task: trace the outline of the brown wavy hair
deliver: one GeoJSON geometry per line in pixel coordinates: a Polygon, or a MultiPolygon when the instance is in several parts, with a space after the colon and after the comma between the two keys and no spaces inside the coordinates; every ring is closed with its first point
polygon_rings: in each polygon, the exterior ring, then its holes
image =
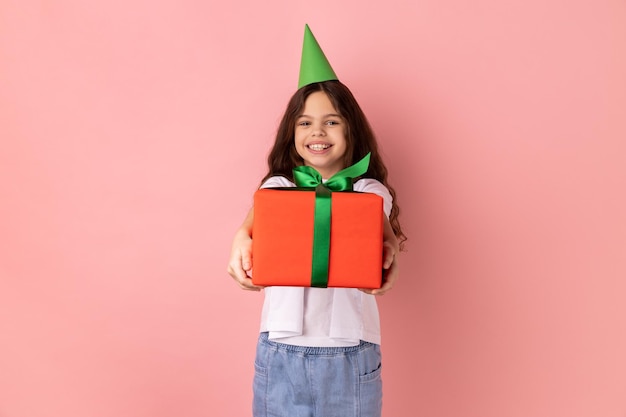
{"type": "Polygon", "coordinates": [[[397,203],[395,190],[387,181],[387,170],[380,155],[375,135],[365,115],[350,90],[343,84],[336,80],[310,84],[299,89],[291,98],[278,128],[274,144],[268,156],[268,172],[262,182],[273,176],[283,176],[293,181],[292,169],[305,163],[295,149],[294,137],[297,117],[301,114],[306,100],[310,94],[320,91],[326,93],[336,110],[346,122],[345,135],[347,147],[344,157],[344,163],[346,167],[354,164],[364,157],[367,153],[371,153],[369,168],[364,177],[378,180],[387,187],[393,199],[389,220],[402,249],[406,237],[402,231],[398,218],[400,209],[397,203]]]}

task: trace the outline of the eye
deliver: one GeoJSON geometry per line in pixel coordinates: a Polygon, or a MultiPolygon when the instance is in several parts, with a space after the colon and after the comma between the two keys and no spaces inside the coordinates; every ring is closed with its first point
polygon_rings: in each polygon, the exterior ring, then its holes
{"type": "Polygon", "coordinates": [[[297,123],[297,126],[305,127],[310,126],[311,123],[308,121],[301,121],[297,123]]]}
{"type": "Polygon", "coordinates": [[[329,120],[325,123],[330,126],[336,125],[339,125],[340,123],[339,121],[333,120],[329,120]]]}

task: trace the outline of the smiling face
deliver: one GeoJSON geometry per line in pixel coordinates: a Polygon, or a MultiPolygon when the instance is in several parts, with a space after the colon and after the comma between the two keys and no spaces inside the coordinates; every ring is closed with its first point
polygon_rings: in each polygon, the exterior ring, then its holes
{"type": "Polygon", "coordinates": [[[345,135],[345,121],[335,108],[325,92],[319,91],[311,94],[307,97],[302,112],[296,119],[295,133],[294,138],[296,151],[303,160],[305,165],[313,167],[321,174],[323,178],[327,179],[345,167],[344,158],[347,147],[345,135]]]}

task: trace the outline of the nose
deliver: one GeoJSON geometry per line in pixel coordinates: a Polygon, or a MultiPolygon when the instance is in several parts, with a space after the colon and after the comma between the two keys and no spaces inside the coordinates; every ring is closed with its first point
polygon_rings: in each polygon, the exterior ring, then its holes
{"type": "Polygon", "coordinates": [[[325,136],[325,134],[324,125],[321,123],[317,123],[313,125],[312,136],[325,136]]]}

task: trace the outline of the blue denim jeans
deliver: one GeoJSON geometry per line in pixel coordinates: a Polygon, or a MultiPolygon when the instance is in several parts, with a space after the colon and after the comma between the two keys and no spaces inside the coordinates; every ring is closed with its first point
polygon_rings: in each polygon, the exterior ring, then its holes
{"type": "Polygon", "coordinates": [[[268,333],[261,333],[258,341],[255,365],[253,412],[253,417],[380,417],[382,404],[381,357],[379,345],[365,342],[353,347],[306,347],[283,344],[268,340],[268,333]]]}

